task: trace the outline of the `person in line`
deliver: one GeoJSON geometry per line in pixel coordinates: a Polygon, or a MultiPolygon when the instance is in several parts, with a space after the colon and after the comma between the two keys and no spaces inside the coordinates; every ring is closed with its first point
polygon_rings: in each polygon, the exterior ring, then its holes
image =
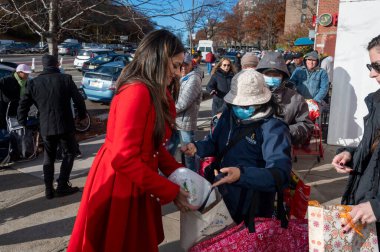
{"type": "Polygon", "coordinates": [[[212,70],[212,75],[206,87],[207,92],[213,97],[212,106],[212,116],[219,114],[223,111],[224,106],[224,102],[223,97],[230,91],[231,85],[231,81],[236,71],[229,58],[222,58],[218,63],[212,70]]]}
{"type": "MultiPolygon", "coordinates": [[[[338,150],[338,154],[332,159],[332,164],[338,173],[349,174],[348,184],[342,198],[342,204],[348,205],[352,205],[352,209],[350,213],[353,223],[358,223],[367,224],[376,222],[377,235],[380,236],[380,180],[379,176],[380,170],[380,119],[380,88],[375,92],[371,93],[365,98],[365,102],[368,108],[369,113],[364,118],[364,133],[361,141],[357,147],[345,147],[338,150]]],[[[370,62],[367,66],[370,72],[369,77],[375,79],[380,85],[380,34],[370,41],[367,47],[369,54],[370,62]]],[[[350,229],[350,225],[346,224],[343,229],[346,234],[350,229]]]]}
{"type": "Polygon", "coordinates": [[[17,115],[17,111],[18,105],[20,98],[24,95],[27,81],[30,73],[32,72],[31,68],[25,64],[19,64],[15,70],[15,72],[8,76],[6,76],[0,79],[0,130],[7,130],[6,114],[9,102],[14,102],[10,108],[9,115],[13,115],[13,116],[17,115]]]}
{"type": "Polygon", "coordinates": [[[268,52],[261,60],[258,65],[256,70],[264,75],[264,77],[267,87],[271,90],[274,101],[282,107],[281,113],[279,118],[286,122],[289,126],[292,143],[294,145],[303,144],[308,140],[312,132],[314,125],[310,119],[308,105],[303,97],[295,91],[286,87],[286,81],[289,77],[288,69],[280,52],[268,52]]]}
{"type": "Polygon", "coordinates": [[[236,71],[236,72],[240,72],[242,68],[241,60],[242,56],[243,55],[239,52],[237,52],[236,57],[236,61],[234,63],[236,71]]]}
{"type": "Polygon", "coordinates": [[[292,61],[288,64],[287,65],[290,76],[291,76],[297,67],[302,67],[303,63],[303,54],[299,52],[298,52],[291,54],[292,61]]]}
{"type": "Polygon", "coordinates": [[[208,52],[206,55],[206,57],[205,61],[207,65],[207,71],[208,75],[210,75],[212,70],[212,65],[215,61],[216,60],[215,56],[212,52],[208,52]]]}
{"type": "Polygon", "coordinates": [[[257,56],[255,54],[251,53],[245,53],[241,60],[241,65],[242,69],[247,69],[251,68],[252,69],[256,69],[257,65],[259,64],[259,60],[257,56]]]}
{"type": "MultiPolygon", "coordinates": [[[[186,54],[181,69],[181,73],[182,77],[180,80],[180,87],[178,99],[176,103],[176,113],[177,111],[176,123],[178,127],[181,141],[181,147],[191,142],[194,142],[194,133],[197,128],[197,121],[200,104],[202,100],[202,80],[201,73],[192,67],[191,60],[191,56],[188,54],[186,54]]],[[[194,157],[185,157],[185,163],[186,167],[196,172],[194,157]]]]}
{"type": "Polygon", "coordinates": [[[278,109],[271,100],[272,94],[265,84],[264,75],[252,69],[244,69],[233,77],[230,91],[224,98],[227,105],[209,138],[194,143],[190,143],[181,149],[186,155],[192,156],[196,154],[201,157],[218,156],[231,141],[237,141],[223,156],[220,163],[220,171],[225,176],[213,184],[218,186],[228,209],[237,224],[241,222],[247,214],[252,197],[253,191],[258,193],[259,202],[255,216],[271,217],[273,213],[275,190],[275,182],[270,171],[276,170],[281,178],[283,187],[288,184],[291,170],[291,158],[290,154],[291,144],[288,126],[282,121],[274,117],[278,109]],[[240,141],[233,139],[242,132],[244,133],[240,141]]]}
{"type": "Polygon", "coordinates": [[[98,152],[88,176],[67,252],[94,251],[158,251],[158,244],[163,241],[164,237],[162,222],[161,206],[173,201],[181,211],[188,211],[190,206],[187,202],[188,193],[158,173],[158,167],[165,176],[169,176],[173,171],[182,166],[169,154],[165,147],[165,142],[169,137],[170,129],[174,123],[174,119],[170,111],[167,93],[169,86],[176,86],[184,58],[185,49],[179,39],[167,30],[157,30],[146,35],[140,43],[134,58],[123,70],[116,84],[116,94],[112,101],[110,109],[105,142],[98,152]]]}
{"type": "Polygon", "coordinates": [[[44,145],[44,157],[43,168],[45,188],[45,195],[47,199],[51,199],[55,196],[64,196],[79,192],[79,187],[72,187],[69,180],[75,157],[77,150],[77,143],[75,139],[75,127],[71,107],[71,98],[78,109],[79,118],[83,120],[86,116],[86,107],[83,98],[80,94],[73,80],[71,75],[60,73],[59,64],[57,57],[50,55],[44,55],[42,58],[43,71],[36,77],[28,81],[24,96],[21,98],[17,113],[19,124],[25,126],[27,120],[28,112],[32,104],[35,104],[39,111],[40,131],[44,145]],[[59,176],[57,180],[58,184],[55,191],[53,186],[54,174],[54,163],[56,158],[57,146],[60,142],[63,150],[63,160],[61,164],[59,176]]]}
{"type": "Polygon", "coordinates": [[[327,94],[329,87],[329,81],[328,77],[327,72],[319,67],[319,55],[315,50],[305,55],[304,66],[296,68],[291,77],[289,81],[293,84],[297,92],[302,95],[306,99],[311,99],[315,101],[320,104],[327,94]]]}

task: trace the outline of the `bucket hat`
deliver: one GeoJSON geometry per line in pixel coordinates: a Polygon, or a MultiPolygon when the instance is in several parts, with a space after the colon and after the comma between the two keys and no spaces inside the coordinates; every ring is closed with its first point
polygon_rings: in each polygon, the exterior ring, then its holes
{"type": "Polygon", "coordinates": [[[231,89],[224,98],[224,101],[227,103],[239,106],[243,106],[258,105],[267,103],[271,98],[271,91],[266,87],[264,78],[262,74],[253,69],[244,69],[234,76],[231,82],[231,89]]]}
{"type": "Polygon", "coordinates": [[[280,71],[286,76],[283,77],[290,77],[290,75],[283,57],[281,53],[279,52],[267,52],[264,56],[260,61],[256,69],[258,72],[262,73],[267,70],[272,69],[274,69],[280,71]]]}

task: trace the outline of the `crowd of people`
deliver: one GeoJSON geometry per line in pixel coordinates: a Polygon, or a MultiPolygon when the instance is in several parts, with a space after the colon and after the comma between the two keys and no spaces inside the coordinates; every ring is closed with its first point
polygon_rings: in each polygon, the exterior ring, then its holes
{"type": "MultiPolygon", "coordinates": [[[[150,33],[142,40],[131,63],[124,68],[117,82],[116,92],[110,108],[105,142],[98,152],[90,169],[67,251],[158,251],[158,245],[164,238],[162,223],[161,206],[173,201],[181,212],[192,211],[188,202],[189,192],[167,179],[176,169],[185,166],[197,173],[194,157],[219,157],[214,176],[211,181],[219,190],[234,221],[239,224],[249,213],[248,209],[253,194],[257,199],[255,216],[272,217],[276,190],[275,172],[284,188],[289,184],[291,168],[291,145],[307,144],[315,123],[309,117],[309,111],[306,99],[311,99],[321,106],[326,99],[332,80],[332,57],[321,58],[318,52],[284,54],[267,51],[260,60],[255,54],[245,53],[235,65],[228,57],[216,58],[212,53],[206,57],[207,73],[211,75],[206,90],[212,97],[212,115],[218,118],[215,128],[204,140],[195,141],[194,134],[197,129],[198,112],[202,98],[202,81],[204,74],[200,67],[201,57],[198,53],[195,57],[186,52],[180,40],[169,31],[159,30],[150,33]],[[173,155],[179,143],[185,156],[184,163],[177,162],[173,155]]],[[[45,147],[43,170],[47,199],[74,193],[79,189],[70,185],[69,179],[77,147],[74,136],[74,124],[70,108],[70,98],[76,104],[81,118],[85,115],[86,107],[70,75],[59,73],[57,57],[46,55],[42,58],[44,71],[35,79],[27,79],[31,69],[21,64],[12,76],[0,80],[1,97],[19,100],[18,119],[21,125],[25,125],[28,108],[35,103],[40,113],[41,132],[45,147]],[[53,188],[54,162],[58,143],[62,143],[64,154],[57,188],[53,188]],[[6,94],[11,84],[14,97],[6,94]]],[[[363,139],[357,148],[341,148],[331,163],[338,172],[351,175],[342,202],[353,206],[351,213],[354,222],[379,224],[380,212],[379,188],[380,122],[380,95],[380,89],[366,97],[369,114],[365,118],[365,127],[363,139]]],[[[368,48],[371,63],[367,65],[371,76],[380,84],[380,35],[369,41],[368,48]]],[[[344,231],[349,231],[350,225],[345,222],[344,231]]],[[[0,112],[4,113],[2,98],[0,112]]]]}

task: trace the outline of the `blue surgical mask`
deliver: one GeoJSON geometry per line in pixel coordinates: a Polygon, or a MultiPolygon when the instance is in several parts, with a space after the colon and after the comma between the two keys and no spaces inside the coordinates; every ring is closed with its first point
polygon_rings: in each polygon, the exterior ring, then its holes
{"type": "Polygon", "coordinates": [[[251,117],[255,111],[255,107],[253,106],[249,106],[244,108],[239,106],[233,105],[232,107],[233,111],[237,118],[244,120],[251,117]]]}
{"type": "Polygon", "coordinates": [[[265,76],[264,74],[264,79],[267,85],[270,87],[276,88],[279,87],[282,81],[282,78],[280,77],[273,77],[265,76]]]}

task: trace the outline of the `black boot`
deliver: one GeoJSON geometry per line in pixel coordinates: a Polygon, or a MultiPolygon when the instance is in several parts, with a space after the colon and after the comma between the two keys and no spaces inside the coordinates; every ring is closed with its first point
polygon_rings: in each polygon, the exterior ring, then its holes
{"type": "Polygon", "coordinates": [[[54,189],[53,184],[48,184],[50,185],[46,185],[45,188],[45,195],[46,199],[50,199],[54,198],[55,194],[55,190],[54,189]]]}
{"type": "Polygon", "coordinates": [[[58,185],[56,191],[56,195],[59,197],[61,197],[73,194],[79,191],[79,188],[77,187],[72,187],[71,183],[68,181],[58,181],[58,185]]]}

